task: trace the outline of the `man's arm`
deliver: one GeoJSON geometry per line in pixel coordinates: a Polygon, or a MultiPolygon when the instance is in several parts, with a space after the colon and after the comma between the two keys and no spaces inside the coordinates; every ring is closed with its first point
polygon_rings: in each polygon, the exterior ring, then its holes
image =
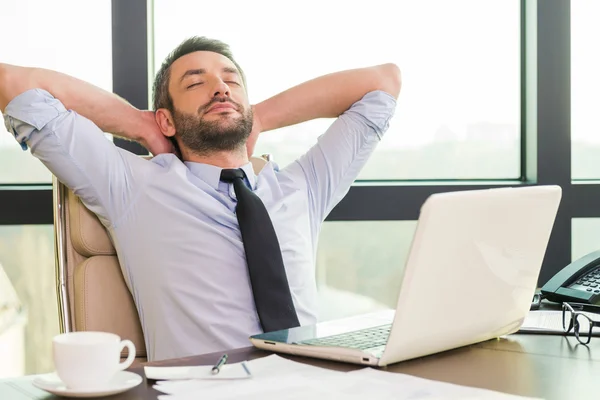
{"type": "Polygon", "coordinates": [[[103,131],[132,140],[139,141],[154,154],[172,151],[171,145],[161,133],[157,126],[152,112],[142,112],[118,96],[86,82],[62,73],[50,70],[38,68],[29,68],[0,63],[0,111],[3,111],[12,99],[28,90],[37,88],[45,90],[61,101],[65,108],[74,110],[79,114],[89,119],[103,131]]]}
{"type": "Polygon", "coordinates": [[[30,148],[32,154],[37,158],[62,182],[75,192],[89,209],[98,215],[106,223],[114,223],[129,207],[130,202],[145,183],[149,171],[153,164],[117,147],[105,137],[102,130],[88,118],[66,107],[58,96],[62,97],[67,104],[85,113],[99,112],[99,119],[108,118],[110,112],[100,110],[102,106],[118,108],[118,118],[129,116],[127,109],[134,109],[125,103],[117,104],[117,99],[92,86],[62,75],[50,72],[37,75],[33,69],[2,65],[0,73],[0,106],[4,115],[6,128],[22,146],[30,148]],[[78,106],[74,103],[80,99],[83,105],[78,106]],[[76,92],[79,86],[83,95],[76,92]],[[94,101],[100,105],[94,106],[94,101]]]}
{"type": "Polygon", "coordinates": [[[400,69],[394,64],[390,63],[371,67],[338,72],[322,76],[291,88],[258,104],[254,108],[257,118],[260,123],[260,130],[264,132],[318,118],[334,118],[339,116],[368,92],[379,90],[386,92],[395,98],[398,98],[401,86],[401,80],[400,69]]]}
{"type": "Polygon", "coordinates": [[[317,143],[298,159],[280,172],[288,177],[290,181],[295,182],[307,192],[313,234],[317,234],[321,223],[336,204],[343,198],[376,147],[387,128],[394,113],[401,86],[400,68],[393,64],[384,64],[372,67],[338,72],[320,77],[294,87],[255,106],[257,117],[263,132],[317,118],[337,118],[324,134],[320,136],[317,143]]]}

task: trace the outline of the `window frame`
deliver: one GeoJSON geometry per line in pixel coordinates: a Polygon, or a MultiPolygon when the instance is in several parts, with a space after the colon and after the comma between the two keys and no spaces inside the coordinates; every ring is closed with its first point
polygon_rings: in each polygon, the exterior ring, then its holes
{"type": "MultiPolygon", "coordinates": [[[[552,184],[562,186],[563,197],[548,247],[539,281],[540,286],[571,261],[571,219],[583,217],[600,217],[600,184],[592,182],[578,183],[571,179],[571,131],[570,110],[571,106],[570,67],[570,0],[527,1],[521,0],[521,178],[517,180],[495,181],[430,180],[426,181],[358,181],[328,217],[326,221],[397,220],[417,220],[421,205],[429,195],[441,192],[502,187],[552,184]]],[[[112,0],[113,91],[139,108],[149,108],[149,67],[152,57],[152,0],[134,0],[128,1],[112,0]]],[[[52,186],[48,185],[0,185],[0,225],[52,224],[52,186]]],[[[116,145],[141,155],[149,153],[138,144],[115,137],[116,145]]]]}

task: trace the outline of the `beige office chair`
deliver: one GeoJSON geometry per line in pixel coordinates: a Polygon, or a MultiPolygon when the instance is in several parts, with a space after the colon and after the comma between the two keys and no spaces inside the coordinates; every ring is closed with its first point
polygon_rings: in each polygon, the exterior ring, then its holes
{"type": "MultiPolygon", "coordinates": [[[[79,198],[63,184],[54,177],[53,189],[56,272],[60,332],[89,331],[101,331],[114,333],[125,339],[132,340],[136,347],[136,362],[146,361],[146,349],[138,314],[130,292],[125,283],[114,247],[106,230],[97,217],[83,205],[79,198]]],[[[252,157],[251,162],[257,175],[271,157],[267,155],[259,157],[252,157]]]]}

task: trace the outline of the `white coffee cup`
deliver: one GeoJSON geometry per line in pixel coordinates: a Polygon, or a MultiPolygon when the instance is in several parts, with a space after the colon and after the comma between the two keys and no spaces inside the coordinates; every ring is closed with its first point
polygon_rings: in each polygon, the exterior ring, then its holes
{"type": "Polygon", "coordinates": [[[92,389],[106,387],[116,373],[129,367],[135,359],[136,352],[134,344],[129,340],[121,340],[119,336],[111,333],[85,331],[61,334],[53,337],[53,358],[57,374],[63,383],[70,389],[92,389]],[[120,353],[126,346],[128,350],[128,358],[120,364],[120,353]]]}

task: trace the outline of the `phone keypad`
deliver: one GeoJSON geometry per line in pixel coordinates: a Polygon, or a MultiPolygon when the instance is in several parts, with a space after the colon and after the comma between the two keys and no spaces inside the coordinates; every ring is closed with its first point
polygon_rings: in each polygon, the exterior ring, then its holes
{"type": "Polygon", "coordinates": [[[587,292],[600,293],[600,267],[598,267],[593,270],[589,272],[585,275],[572,284],[571,283],[570,288],[587,292]]]}

